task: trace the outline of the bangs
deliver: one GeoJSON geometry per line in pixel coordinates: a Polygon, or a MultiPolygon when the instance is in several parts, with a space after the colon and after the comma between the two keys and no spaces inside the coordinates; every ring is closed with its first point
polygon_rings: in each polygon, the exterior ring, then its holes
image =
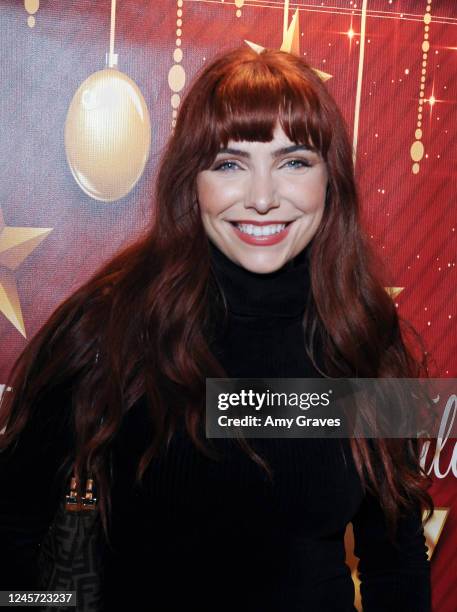
{"type": "Polygon", "coordinates": [[[229,140],[270,142],[273,138],[273,132],[278,122],[289,139],[294,143],[304,145],[320,154],[326,160],[332,134],[330,122],[320,101],[314,81],[318,79],[317,75],[308,79],[305,74],[279,72],[263,62],[260,55],[259,61],[242,64],[218,84],[212,96],[213,136],[220,146],[226,147],[229,140]]]}

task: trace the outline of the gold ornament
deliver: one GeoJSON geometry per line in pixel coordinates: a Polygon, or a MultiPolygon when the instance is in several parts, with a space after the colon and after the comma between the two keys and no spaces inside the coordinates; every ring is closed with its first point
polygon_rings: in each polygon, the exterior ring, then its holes
{"type": "Polygon", "coordinates": [[[65,126],[65,146],[68,164],[77,183],[86,194],[97,200],[108,202],[116,201],[129,193],[141,176],[149,155],[151,136],[151,127],[148,109],[141,92],[135,82],[117,68],[109,67],[92,74],[81,84],[73,98],[68,111],[65,126]]]}

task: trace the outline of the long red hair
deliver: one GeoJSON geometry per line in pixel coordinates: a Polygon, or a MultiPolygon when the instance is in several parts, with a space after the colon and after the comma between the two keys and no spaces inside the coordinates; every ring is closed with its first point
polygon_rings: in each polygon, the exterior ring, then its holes
{"type": "MultiPolygon", "coordinates": [[[[159,168],[153,205],[153,221],[143,236],[108,262],[85,284],[61,304],[17,359],[8,382],[14,391],[3,394],[0,428],[7,427],[0,444],[5,449],[19,434],[38,407],[56,388],[71,387],[71,406],[56,403],[56,410],[73,410],[76,445],[72,459],[81,481],[89,469],[97,479],[103,525],[107,534],[110,505],[109,451],[123,418],[141,396],[147,394],[151,425],[151,444],[139,463],[137,476],[140,481],[150,461],[171,438],[179,415],[183,413],[190,436],[201,451],[212,454],[199,432],[204,408],[206,377],[222,377],[226,374],[209,349],[206,331],[211,319],[210,288],[212,280],[208,242],[199,213],[196,186],[197,174],[211,165],[220,146],[226,146],[229,139],[270,142],[277,119],[290,140],[317,148],[327,164],[329,179],[324,215],[310,250],[311,297],[304,322],[308,354],[314,359],[315,346],[322,347],[325,375],[340,377],[426,377],[428,364],[408,350],[394,304],[384,289],[385,282],[361,228],[351,149],[343,117],[320,78],[301,57],[269,49],[259,54],[244,46],[218,57],[202,69],[185,96],[159,168]]],[[[362,483],[378,496],[392,529],[401,512],[415,503],[433,513],[433,502],[427,491],[429,479],[419,464],[418,447],[411,440],[379,439],[351,439],[351,449],[362,483]]],[[[252,458],[268,470],[268,465],[244,442],[240,442],[252,458]]]]}

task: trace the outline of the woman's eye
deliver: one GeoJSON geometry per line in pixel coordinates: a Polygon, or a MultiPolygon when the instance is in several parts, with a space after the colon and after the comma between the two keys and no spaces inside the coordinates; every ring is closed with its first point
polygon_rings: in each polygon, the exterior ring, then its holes
{"type": "Polygon", "coordinates": [[[231,161],[223,161],[215,166],[213,169],[216,170],[228,171],[233,169],[238,168],[238,166],[235,162],[231,161]]]}
{"type": "Polygon", "coordinates": [[[303,159],[291,159],[293,160],[288,160],[285,164],[286,167],[297,168],[307,167],[311,167],[312,164],[307,160],[303,159]]]}

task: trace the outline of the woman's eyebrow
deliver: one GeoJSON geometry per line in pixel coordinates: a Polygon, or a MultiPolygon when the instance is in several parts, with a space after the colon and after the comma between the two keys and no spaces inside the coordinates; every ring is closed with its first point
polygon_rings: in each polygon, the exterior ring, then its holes
{"type": "Polygon", "coordinates": [[[298,151],[316,152],[314,151],[316,150],[311,147],[304,145],[292,145],[290,146],[281,148],[273,152],[272,154],[275,158],[286,154],[291,153],[298,151]]]}
{"type": "MultiPolygon", "coordinates": [[[[284,147],[276,150],[272,152],[272,156],[275,158],[279,157],[283,155],[297,151],[306,151],[315,152],[314,149],[304,145],[292,145],[290,146],[284,147]]],[[[252,157],[249,152],[237,149],[230,147],[225,148],[221,148],[218,152],[218,156],[220,154],[228,154],[235,155],[246,158],[252,157]]]]}

